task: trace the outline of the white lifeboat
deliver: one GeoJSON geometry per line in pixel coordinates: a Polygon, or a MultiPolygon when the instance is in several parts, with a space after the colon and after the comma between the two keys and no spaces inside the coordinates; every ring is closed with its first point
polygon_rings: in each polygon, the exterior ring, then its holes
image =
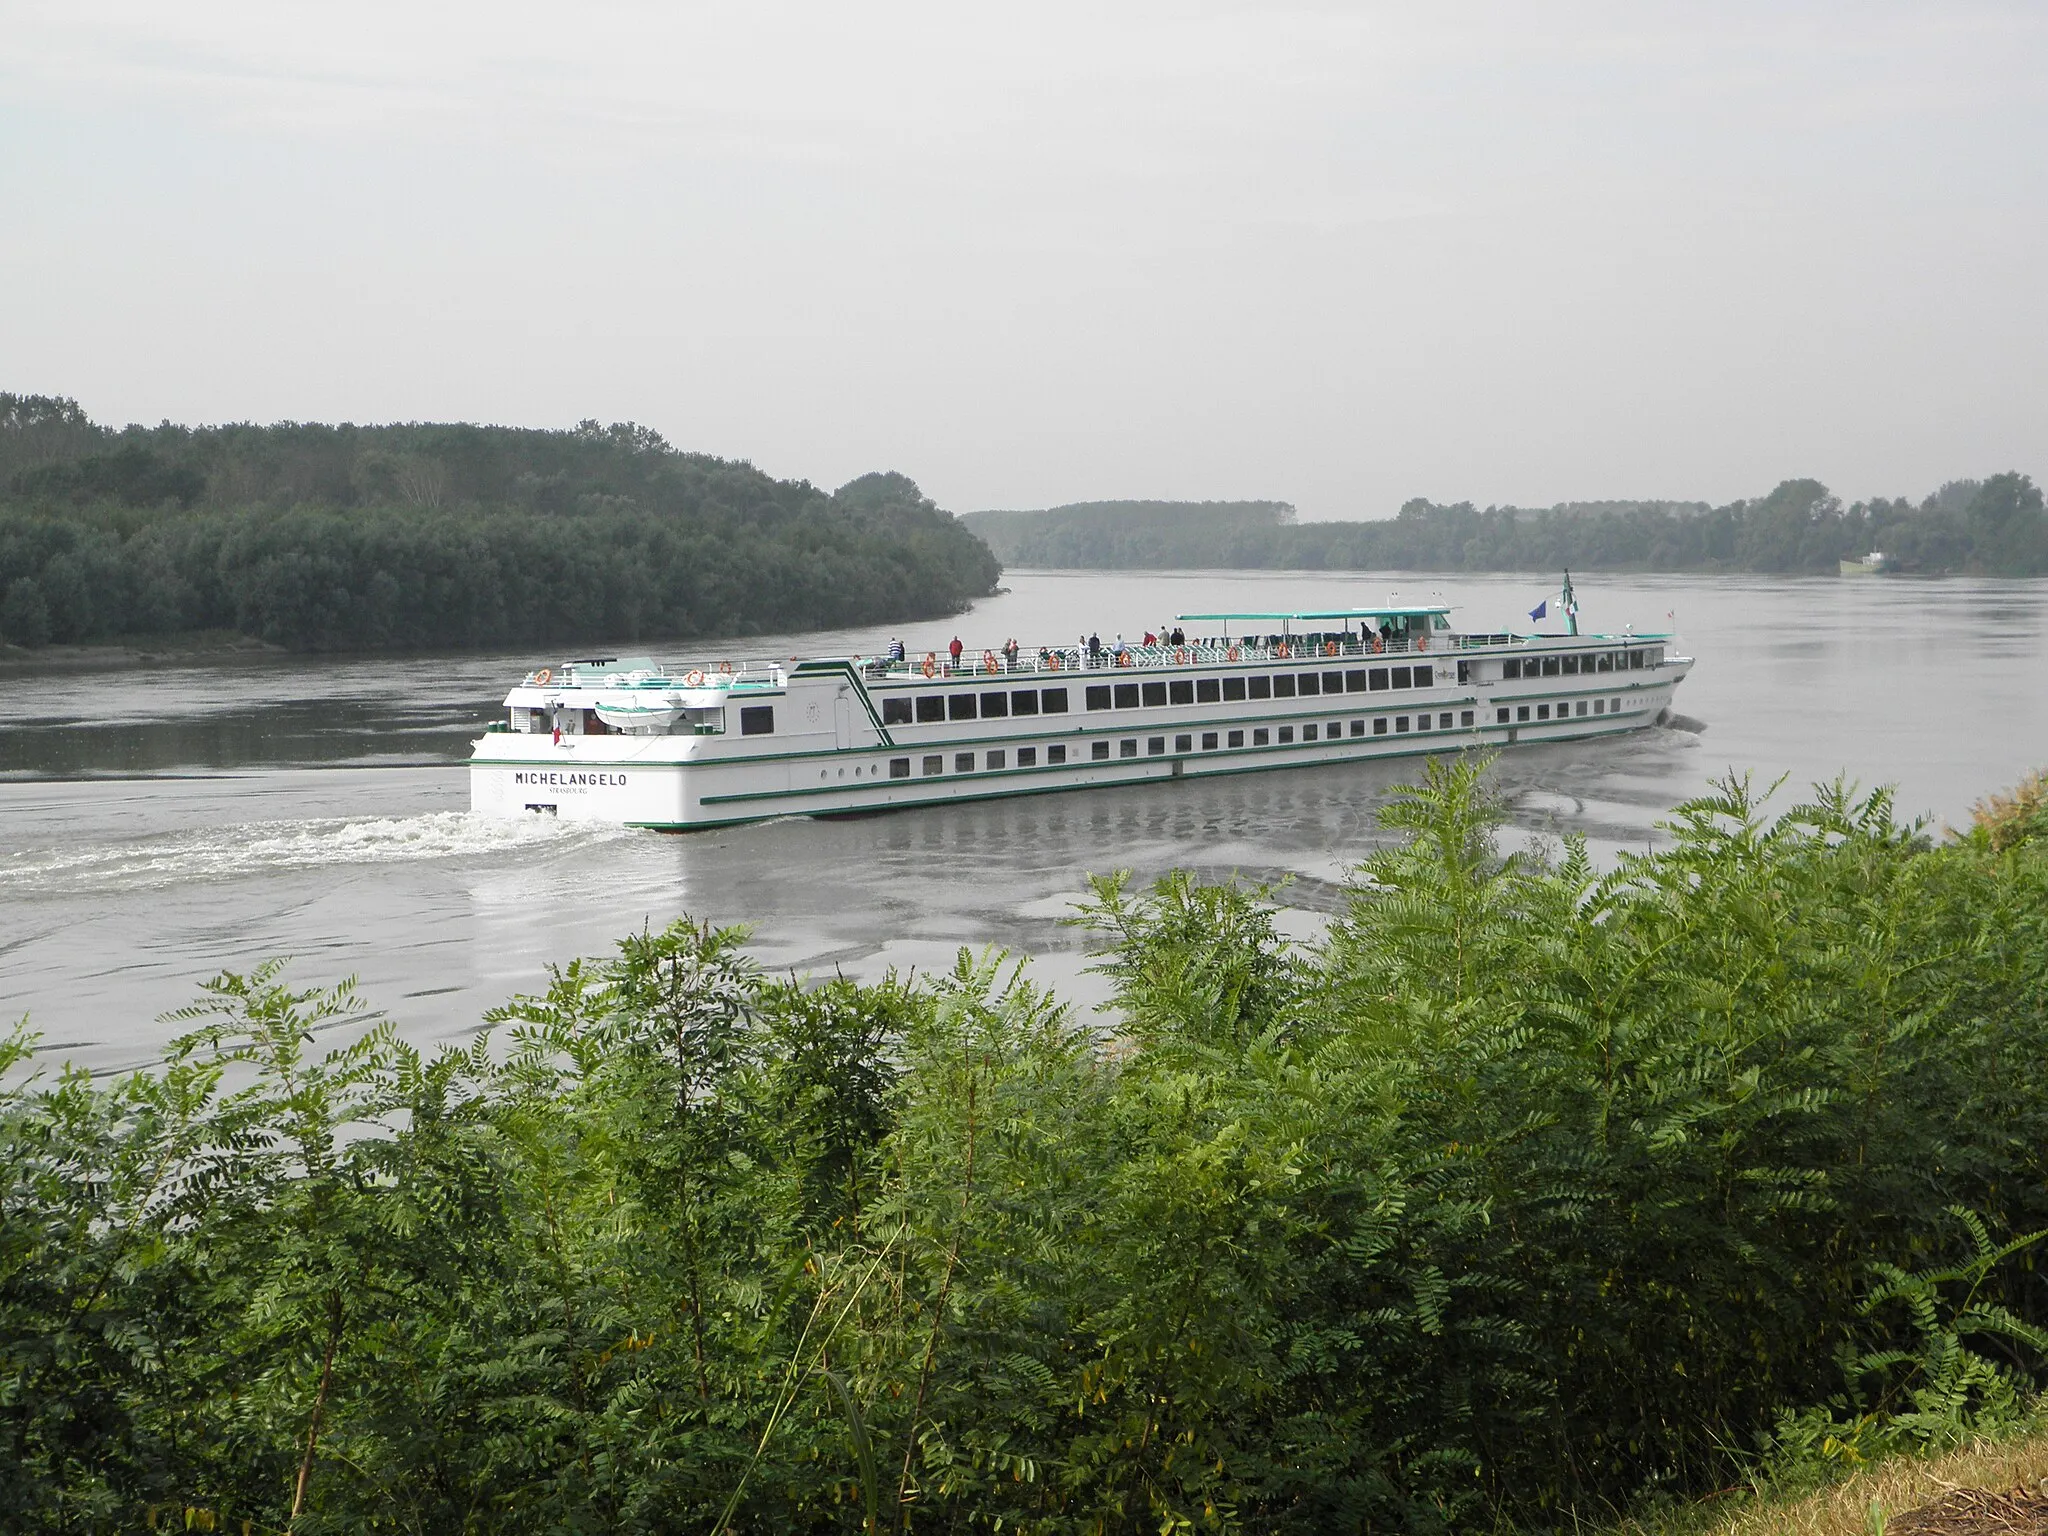
{"type": "Polygon", "coordinates": [[[592,707],[600,720],[617,730],[662,733],[669,731],[681,716],[685,706],[681,696],[672,683],[661,679],[650,685],[599,690],[592,702],[592,707]]]}

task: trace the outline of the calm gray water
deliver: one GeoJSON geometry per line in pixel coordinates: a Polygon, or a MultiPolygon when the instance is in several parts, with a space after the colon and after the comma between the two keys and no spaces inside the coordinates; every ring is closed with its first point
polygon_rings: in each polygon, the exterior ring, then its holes
{"type": "MultiPolygon", "coordinates": [[[[516,676],[554,655],[416,660],[245,660],[90,674],[10,673],[0,748],[0,1019],[29,1015],[52,1053],[103,1069],[149,1061],[170,1031],[157,1017],[189,1000],[206,975],[287,954],[301,983],[358,975],[368,997],[419,1042],[468,1038],[484,1008],[544,983],[544,964],[600,950],[623,931],[686,913],[755,925],[757,953],[772,965],[858,973],[948,965],[957,946],[999,944],[1029,955],[1040,978],[1084,1002],[1098,996],[1077,932],[1061,924],[1088,873],[1129,866],[1145,878],[1175,866],[1293,879],[1291,931],[1311,933],[1347,869],[1372,845],[1375,811],[1411,764],[1322,768],[675,836],[533,820],[483,823],[467,816],[466,742],[516,676]]],[[[1677,705],[1705,731],[1658,729],[1618,742],[1515,750],[1495,770],[1526,835],[1585,834],[1603,854],[1653,842],[1659,817],[1730,768],[1796,789],[1844,773],[1866,785],[1894,783],[1908,812],[1961,822],[1973,801],[2048,760],[2048,582],[1596,577],[1579,584],[1585,629],[1677,630],[1699,662],[1677,705]]],[[[957,631],[972,650],[1154,628],[1174,612],[1341,606],[1443,595],[1467,630],[1520,628],[1548,578],[1258,575],[1014,573],[1008,591],[955,622],[904,629],[911,650],[939,649],[957,631]]],[[[673,658],[880,650],[887,631],[660,649],[673,658]]]]}

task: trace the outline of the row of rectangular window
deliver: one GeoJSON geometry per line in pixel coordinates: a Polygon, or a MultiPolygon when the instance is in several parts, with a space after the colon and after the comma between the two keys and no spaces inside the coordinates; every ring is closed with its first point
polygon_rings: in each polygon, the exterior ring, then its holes
{"type": "MultiPolygon", "coordinates": [[[[1085,688],[1085,708],[1095,711],[1317,696],[1435,686],[1433,664],[1249,676],[1242,675],[1090,685],[1085,688]]],[[[996,690],[967,693],[885,696],[881,705],[884,726],[1064,713],[1069,711],[1068,689],[1063,688],[996,690]]]]}
{"type": "MultiPolygon", "coordinates": [[[[945,754],[932,754],[923,757],[920,767],[923,776],[937,776],[947,771],[945,754]]],[[[1038,766],[1039,748],[1032,746],[1015,748],[1016,767],[1029,768],[1038,766]]],[[[995,749],[985,753],[985,767],[990,770],[1005,770],[1009,765],[1009,749],[995,749]]],[[[1053,744],[1044,748],[1046,766],[1063,766],[1067,760],[1067,747],[1063,744],[1053,744]]],[[[970,751],[953,754],[953,771],[957,773],[973,772],[976,766],[975,754],[970,751]]],[[[911,777],[911,759],[906,757],[890,760],[890,776],[893,780],[911,777]]]]}
{"type": "Polygon", "coordinates": [[[1503,663],[1503,680],[1557,676],[1572,676],[1661,666],[1663,657],[1662,646],[1614,652],[1554,654],[1507,659],[1503,663]]]}
{"type": "Polygon", "coordinates": [[[883,725],[892,725],[1066,713],[1069,707],[1066,687],[1038,689],[997,690],[974,693],[884,696],[882,703],[883,725]]]}
{"type": "Polygon", "coordinates": [[[1433,665],[1425,665],[1244,676],[1234,676],[1090,685],[1085,690],[1085,706],[1090,711],[1304,697],[1434,686],[1433,665]]]}
{"type": "MultiPolygon", "coordinates": [[[[1085,707],[1089,712],[1434,687],[1433,664],[1260,675],[1141,681],[1086,686],[1085,707]]],[[[884,726],[1068,713],[1069,689],[1062,687],[883,697],[882,712],[884,726]]],[[[1503,663],[1504,680],[1638,669],[1662,664],[1662,648],[1508,658],[1503,663]]],[[[773,725],[749,727],[743,715],[742,734],[766,734],[773,725]]]]}
{"type": "MultiPolygon", "coordinates": [[[[1532,705],[1520,705],[1512,708],[1503,706],[1497,708],[1496,724],[1524,723],[1532,720],[1532,705]]],[[[1597,699],[1591,701],[1590,714],[1596,716],[1621,713],[1621,700],[1616,698],[1611,700],[1597,699]]],[[[1545,721],[1553,718],[1553,705],[1545,703],[1533,706],[1535,721],[1545,721]]],[[[1555,719],[1571,718],[1572,713],[1572,701],[1562,701],[1555,705],[1555,719]]],[[[1583,718],[1589,715],[1588,700],[1578,700],[1576,704],[1576,715],[1583,718]]]]}
{"type": "MultiPolygon", "coordinates": [[[[1454,730],[1454,712],[1376,717],[1370,723],[1372,736],[1454,730]]],[[[1223,734],[1225,748],[1243,748],[1249,735],[1250,746],[1289,745],[1297,743],[1297,726],[1281,726],[1231,730],[1223,734]]],[[[1299,727],[1299,742],[1335,741],[1344,738],[1344,721],[1308,722],[1299,727]]],[[[1126,738],[1116,744],[1118,758],[1138,757],[1138,739],[1126,738]]],[[[1091,758],[1100,761],[1111,757],[1111,742],[1103,740],[1091,744],[1091,758]]],[[[1145,739],[1145,755],[1165,755],[1165,736],[1145,739]]],[[[1191,734],[1173,737],[1176,754],[1193,751],[1191,734]]],[[[1219,733],[1212,732],[1201,735],[1201,751],[1218,750],[1219,733]]],[[[1368,735],[1366,719],[1349,721],[1349,734],[1353,738],[1368,735]]],[[[1456,716],[1460,727],[1469,728],[1475,724],[1475,713],[1467,709],[1456,716]]]]}
{"type": "MultiPolygon", "coordinates": [[[[1200,750],[1242,749],[1248,738],[1253,747],[1296,744],[1298,729],[1292,725],[1200,733],[1200,750]]],[[[1427,713],[1374,718],[1371,722],[1372,735],[1423,733],[1453,730],[1454,712],[1445,711],[1433,716],[1427,713]]],[[[1105,761],[1113,757],[1131,759],[1140,756],[1140,739],[1127,738],[1115,743],[1105,739],[1090,743],[1090,760],[1105,761]]],[[[1343,739],[1343,721],[1309,722],[1298,728],[1301,743],[1343,739]]],[[[1009,749],[992,749],[983,754],[982,769],[999,772],[1009,767],[1009,749]]],[[[923,777],[946,773],[946,754],[924,755],[920,766],[923,777]]],[[[1017,768],[1038,766],[1038,748],[1021,746],[1014,751],[1017,768]]],[[[976,756],[970,751],[953,754],[953,773],[975,772],[976,756]]],[[[1173,753],[1184,754],[1196,751],[1194,732],[1173,736],[1173,753]]],[[[1047,767],[1066,764],[1066,746],[1057,744],[1044,748],[1047,767]]],[[[1157,756],[1167,753],[1167,736],[1145,738],[1144,755],[1157,756]]],[[[891,778],[911,777],[911,758],[891,759],[891,778]]],[[[1354,718],[1349,724],[1350,737],[1367,735],[1367,720],[1354,718]]],[[[1475,723],[1475,712],[1467,709],[1456,716],[1459,726],[1470,729],[1475,723]]]]}

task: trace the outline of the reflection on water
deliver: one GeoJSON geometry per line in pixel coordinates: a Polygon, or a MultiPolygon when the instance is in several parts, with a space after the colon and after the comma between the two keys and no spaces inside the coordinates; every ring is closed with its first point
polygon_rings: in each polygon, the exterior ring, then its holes
{"type": "Polygon", "coordinates": [[[230,660],[208,668],[186,667],[102,673],[9,676],[12,727],[0,735],[0,778],[157,774],[302,764],[339,767],[451,761],[460,756],[479,722],[493,714],[504,670],[491,677],[470,657],[451,672],[434,663],[307,663],[260,657],[230,660]]]}
{"type": "MultiPolygon", "coordinates": [[[[0,1015],[28,1013],[65,1054],[100,1067],[149,1059],[167,1031],[153,1021],[213,971],[287,953],[304,982],[358,974],[368,995],[418,1040],[466,1039],[484,1008],[544,983],[544,963],[602,949],[625,930],[689,913],[752,924],[763,963],[873,975],[889,966],[943,967],[959,945],[1013,947],[1067,997],[1099,998],[1078,931],[1061,923],[1090,872],[1129,867],[1143,880],[1176,866],[1282,883],[1289,933],[1311,934],[1375,834],[1375,813],[1413,761],[1317,768],[670,836],[545,821],[481,822],[466,815],[465,746],[515,677],[547,656],[345,660],[257,658],[114,673],[9,676],[10,720],[0,732],[0,1015]]],[[[1583,835],[1602,856],[1652,841],[1659,817],[1724,771],[1899,783],[1902,806],[1948,818],[2048,758],[2048,583],[1638,578],[1580,581],[1588,628],[1662,630],[1669,612],[1698,664],[1677,703],[1705,732],[1659,729],[1611,742],[1518,749],[1494,769],[1519,840],[1583,835]]],[[[1010,575],[1012,590],[957,621],[903,632],[911,650],[940,649],[956,630],[973,647],[1156,627],[1171,612],[1359,605],[1387,594],[1377,577],[1010,575]]],[[[1408,600],[1442,591],[1470,630],[1511,629],[1550,583],[1549,578],[1401,578],[1408,600]]],[[[652,650],[672,658],[793,654],[798,643],[776,638],[652,650]]],[[[891,636],[882,631],[807,639],[804,651],[877,653],[891,636]]]]}

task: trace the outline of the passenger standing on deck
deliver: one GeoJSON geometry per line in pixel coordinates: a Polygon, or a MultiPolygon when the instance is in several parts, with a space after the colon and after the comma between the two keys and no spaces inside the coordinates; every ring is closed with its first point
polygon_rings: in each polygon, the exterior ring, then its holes
{"type": "Polygon", "coordinates": [[[1004,653],[1008,669],[1013,672],[1016,668],[1020,647],[1013,635],[1005,644],[1004,653]]]}
{"type": "Polygon", "coordinates": [[[953,668],[957,670],[964,647],[962,640],[956,635],[951,641],[948,648],[953,668]]]}
{"type": "Polygon", "coordinates": [[[900,638],[892,638],[889,648],[888,655],[889,660],[901,663],[905,658],[905,647],[900,638]]]}
{"type": "Polygon", "coordinates": [[[1086,644],[1091,666],[1099,664],[1101,652],[1101,644],[1098,633],[1091,631],[1087,638],[1086,644]]]}

